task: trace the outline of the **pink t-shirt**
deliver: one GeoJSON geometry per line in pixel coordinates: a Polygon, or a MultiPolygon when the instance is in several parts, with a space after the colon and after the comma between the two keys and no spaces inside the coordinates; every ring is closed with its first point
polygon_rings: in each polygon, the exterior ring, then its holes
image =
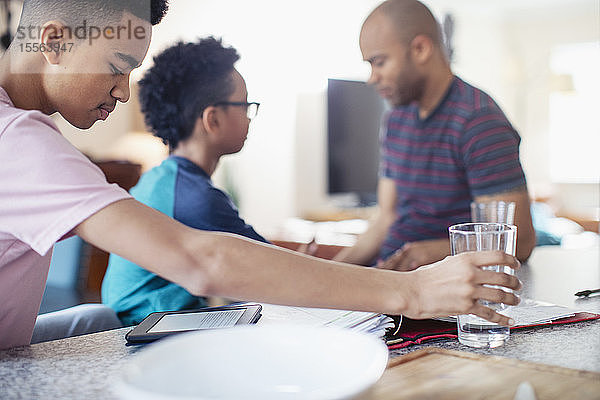
{"type": "Polygon", "coordinates": [[[113,202],[130,197],[126,191],[113,184],[108,184],[101,170],[91,162],[63,137],[51,119],[39,111],[28,111],[15,108],[5,90],[0,87],[0,349],[29,344],[45,286],[53,245],[89,216],[113,202]]]}

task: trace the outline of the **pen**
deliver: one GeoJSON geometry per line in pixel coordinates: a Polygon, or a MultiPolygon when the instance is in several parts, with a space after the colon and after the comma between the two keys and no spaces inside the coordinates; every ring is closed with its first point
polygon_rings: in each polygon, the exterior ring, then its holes
{"type": "Polygon", "coordinates": [[[592,290],[585,290],[575,293],[575,296],[581,297],[585,297],[589,296],[594,293],[600,293],[600,289],[596,289],[592,290]]]}

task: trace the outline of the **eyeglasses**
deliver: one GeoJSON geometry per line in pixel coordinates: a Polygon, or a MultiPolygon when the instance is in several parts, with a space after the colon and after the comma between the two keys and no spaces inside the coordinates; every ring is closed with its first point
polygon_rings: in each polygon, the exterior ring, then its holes
{"type": "Polygon", "coordinates": [[[246,107],[246,110],[247,118],[252,119],[256,117],[260,104],[261,103],[255,102],[219,102],[214,104],[214,106],[235,106],[246,107]]]}

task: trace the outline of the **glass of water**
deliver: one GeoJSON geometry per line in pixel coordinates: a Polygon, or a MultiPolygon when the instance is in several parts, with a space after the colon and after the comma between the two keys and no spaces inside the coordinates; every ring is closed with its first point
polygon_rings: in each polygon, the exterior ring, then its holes
{"type": "MultiPolygon", "coordinates": [[[[466,223],[450,226],[449,231],[452,256],[465,252],[499,250],[514,256],[516,248],[516,226],[499,223],[466,223]]],[[[493,348],[503,345],[508,339],[510,335],[509,327],[499,325],[470,314],[457,316],[458,336],[460,343],[473,347],[493,348]]],[[[502,303],[496,303],[480,300],[481,304],[501,312],[509,307],[502,303]]],[[[509,274],[515,274],[509,266],[496,265],[483,268],[509,274]]],[[[507,292],[511,289],[501,288],[507,292]]]]}

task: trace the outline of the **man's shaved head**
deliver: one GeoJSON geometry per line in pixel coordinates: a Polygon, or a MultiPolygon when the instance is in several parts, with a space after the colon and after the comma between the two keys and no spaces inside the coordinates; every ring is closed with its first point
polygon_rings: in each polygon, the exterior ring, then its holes
{"type": "Polygon", "coordinates": [[[383,15],[391,20],[398,34],[399,39],[403,45],[408,45],[417,35],[424,35],[430,38],[434,45],[443,48],[443,35],[439,25],[432,13],[425,5],[416,0],[387,0],[378,6],[369,16],[365,22],[365,24],[374,16],[379,15],[383,15]]]}
{"type": "Polygon", "coordinates": [[[423,100],[428,82],[440,76],[452,78],[441,29],[430,10],[418,0],[387,0],[378,6],[365,20],[360,33],[360,45],[363,59],[371,64],[371,76],[368,82],[375,86],[381,95],[395,106],[402,106],[423,100]]]}

